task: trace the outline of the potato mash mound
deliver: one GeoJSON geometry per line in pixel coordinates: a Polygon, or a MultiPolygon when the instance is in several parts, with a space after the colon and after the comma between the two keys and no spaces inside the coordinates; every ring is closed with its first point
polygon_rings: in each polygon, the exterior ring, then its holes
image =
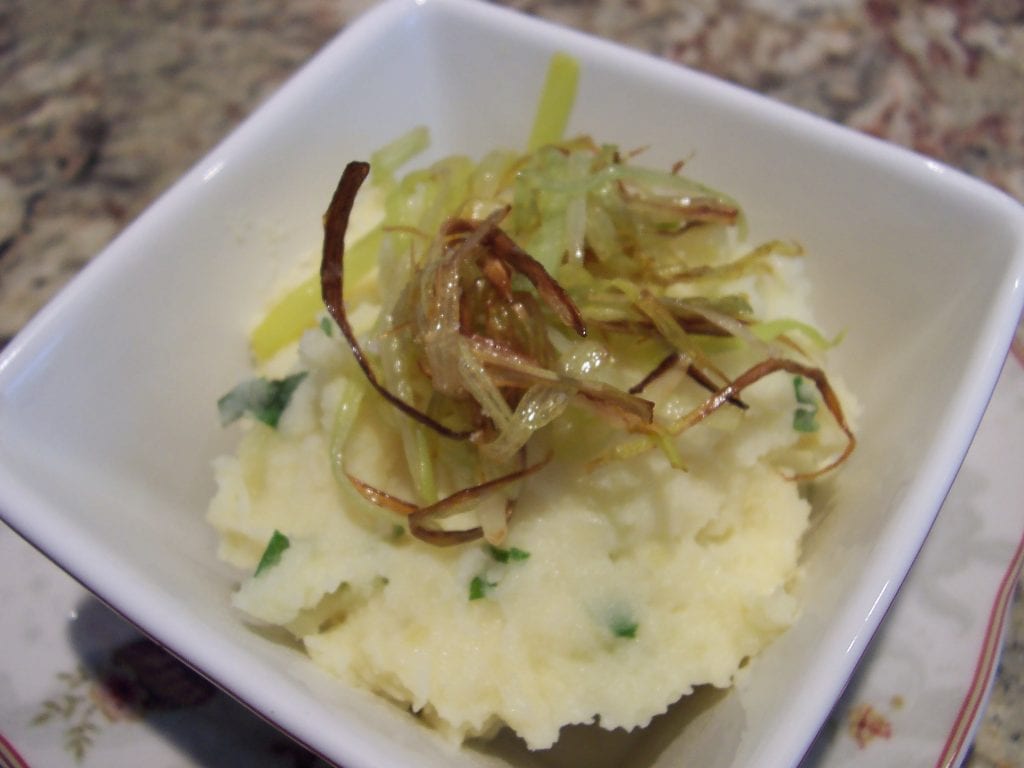
{"type": "Polygon", "coordinates": [[[477,161],[453,154],[400,177],[394,172],[429,143],[426,130],[418,127],[378,152],[346,164],[326,212],[319,271],[278,299],[251,336],[254,359],[284,378],[245,380],[217,402],[223,425],[247,415],[237,453],[219,458],[208,518],[220,535],[219,557],[248,573],[232,600],[253,622],[286,628],[317,664],[352,684],[391,698],[457,744],[510,728],[533,750],[552,746],[566,724],[596,724],[605,729],[641,728],[697,686],[729,687],[744,664],[796,620],[800,546],[812,511],[800,488],[843,462],[857,443],[844,413],[845,391],[818,366],[832,343],[813,324],[800,244],[785,239],[746,245],[747,222],[736,200],[682,174],[682,161],[663,171],[634,164],[638,153],[581,136],[532,142],[525,153],[497,148],[477,161]]]}
{"type": "MultiPolygon", "coordinates": [[[[769,377],[744,394],[751,408],[740,416],[722,412],[686,435],[681,449],[688,471],[674,470],[657,451],[592,468],[584,444],[599,444],[598,425],[575,431],[572,420],[551,426],[550,442],[575,441],[575,459],[553,462],[524,484],[507,541],[498,550],[483,542],[437,548],[409,536],[397,516],[371,506],[335,479],[328,457],[338,402],[353,367],[347,349],[318,329],[307,332],[301,343],[299,369],[308,371],[275,430],[256,421],[247,426],[237,454],[216,460],[217,491],[208,518],[221,534],[220,557],[251,574],[275,529],[291,541],[277,565],[245,580],[233,601],[256,621],[284,626],[299,638],[314,661],[353,684],[379,692],[411,709],[453,740],[490,736],[507,724],[534,749],[552,746],[564,724],[598,722],[602,728],[638,728],[699,685],[729,686],[740,666],[793,621],[798,609],[791,590],[798,575],[799,545],[810,511],[796,484],[783,478],[773,460],[807,438],[792,429],[793,393],[789,376],[769,377]]],[[[365,410],[366,462],[387,462],[399,450],[374,425],[390,417],[380,403],[365,410]]]]}

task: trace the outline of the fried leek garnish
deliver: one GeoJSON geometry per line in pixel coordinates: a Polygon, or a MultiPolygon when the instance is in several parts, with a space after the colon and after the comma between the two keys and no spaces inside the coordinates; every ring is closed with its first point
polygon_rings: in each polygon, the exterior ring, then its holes
{"type": "MultiPolygon", "coordinates": [[[[798,244],[773,240],[744,253],[733,246],[745,227],[741,207],[730,198],[682,175],[680,163],[663,172],[632,165],[632,156],[585,136],[543,145],[524,154],[494,151],[477,164],[456,155],[399,179],[391,168],[379,176],[385,201],[383,221],[371,235],[379,246],[377,273],[379,312],[374,328],[361,336],[354,331],[345,298],[346,232],[353,207],[371,168],[365,161],[348,163],[326,212],[320,278],[323,301],[368,385],[400,416],[392,420],[405,453],[415,499],[410,500],[373,485],[345,469],[338,472],[362,498],[405,519],[412,535],[431,544],[453,545],[483,537],[495,547],[505,539],[520,486],[557,457],[542,436],[553,422],[595,419],[607,425],[606,434],[623,436],[587,467],[657,449],[675,466],[685,468],[679,440],[726,405],[745,415],[752,407],[740,396],[760,379],[782,373],[798,378],[797,429],[805,434],[817,430],[817,406],[803,383],[811,382],[846,445],[835,455],[824,455],[814,469],[787,473],[793,481],[811,481],[847,460],[856,443],[837,394],[815,357],[829,342],[814,327],[793,318],[756,318],[749,297],[736,288],[772,271],[778,261],[803,256],[798,244]],[[689,409],[658,418],[650,390],[687,386],[695,393],[689,409]]],[[[336,457],[358,449],[349,431],[331,453],[336,457]]]]}

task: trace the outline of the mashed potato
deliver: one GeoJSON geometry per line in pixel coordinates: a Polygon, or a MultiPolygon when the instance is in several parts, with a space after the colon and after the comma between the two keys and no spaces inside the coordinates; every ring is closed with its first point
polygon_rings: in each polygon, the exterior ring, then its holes
{"type": "MultiPolygon", "coordinates": [[[[245,581],[233,600],[252,619],[286,627],[301,640],[313,660],[354,685],[367,687],[408,706],[454,740],[490,735],[507,723],[534,749],[552,745],[562,725],[598,721],[604,729],[640,727],[698,685],[729,686],[739,667],[793,621],[798,609],[792,593],[810,506],[769,459],[805,439],[791,428],[792,388],[787,376],[765,381],[749,396],[751,414],[737,426],[728,413],[695,431],[685,447],[688,472],[674,470],[654,452],[589,471],[581,460],[550,465],[524,486],[507,543],[498,551],[481,542],[450,548],[433,547],[409,536],[390,514],[360,504],[335,479],[327,458],[344,362],[341,346],[316,330],[303,339],[301,367],[311,372],[298,389],[276,430],[254,422],[242,439],[237,455],[222,457],[216,463],[217,490],[208,517],[221,535],[220,557],[252,573],[273,530],[285,531],[291,543],[276,566],[245,581]],[[482,585],[483,597],[471,599],[473,584],[482,585]]],[[[566,430],[552,439],[580,440],[566,430]]],[[[380,444],[380,456],[400,449],[380,444]]]]}
{"type": "MultiPolygon", "coordinates": [[[[828,415],[810,431],[795,428],[794,411],[808,406],[792,375],[774,372],[742,391],[745,408],[725,406],[675,438],[672,450],[623,450],[608,461],[608,449],[623,432],[574,401],[562,415],[530,438],[532,452],[556,457],[517,487],[514,517],[499,547],[480,540],[444,548],[414,537],[401,516],[373,505],[345,477],[346,471],[406,499],[415,483],[395,421],[406,418],[369,388],[337,326],[328,323],[303,335],[292,370],[306,372],[275,427],[248,421],[236,453],[215,461],[217,488],[207,516],[220,535],[219,557],[248,573],[232,600],[252,621],[283,627],[299,639],[313,661],[351,684],[378,692],[412,711],[456,743],[511,727],[533,750],[552,746],[566,724],[595,723],[606,729],[641,727],[699,685],[729,687],[744,664],[796,619],[801,539],[812,511],[790,476],[822,466],[822,457],[841,452],[847,437],[828,415]],[[287,545],[272,568],[256,568],[276,531],[287,537],[287,545]],[[339,427],[358,436],[345,458],[339,457],[339,427]]],[[[802,265],[783,250],[750,268],[726,269],[727,283],[714,285],[717,296],[744,296],[753,317],[811,320],[802,265]]],[[[709,395],[678,369],[653,381],[642,393],[656,404],[655,420],[671,424],[709,395]]],[[[590,338],[559,341],[562,370],[580,378],[633,353],[590,338]]],[[[748,370],[762,351],[740,343],[715,352],[715,364],[728,371],[748,370]]],[[[697,228],[688,243],[713,264],[732,264],[743,254],[737,250],[707,252],[717,230],[697,228]]],[[[610,383],[624,392],[650,369],[650,356],[640,365],[634,360],[610,383]]],[[[658,232],[651,241],[659,248],[668,240],[658,232]]]]}

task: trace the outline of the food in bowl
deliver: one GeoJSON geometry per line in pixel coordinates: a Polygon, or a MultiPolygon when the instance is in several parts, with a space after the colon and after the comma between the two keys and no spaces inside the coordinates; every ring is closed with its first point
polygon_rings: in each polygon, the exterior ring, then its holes
{"type": "MultiPolygon", "coordinates": [[[[327,210],[321,272],[283,297],[253,334],[255,357],[287,373],[246,380],[219,402],[224,423],[246,417],[237,453],[216,460],[217,489],[207,515],[220,534],[220,557],[249,574],[232,600],[251,620],[286,628],[321,667],[403,704],[455,742],[489,737],[508,725],[533,749],[550,747],[566,724],[595,722],[604,728],[638,728],[699,685],[728,687],[743,666],[797,617],[800,544],[812,513],[803,488],[842,463],[854,448],[850,397],[822,365],[831,342],[812,323],[800,245],[780,240],[747,246],[739,203],[683,174],[682,162],[663,172],[639,164],[636,153],[583,136],[562,138],[568,99],[543,99],[527,151],[495,150],[476,161],[454,155],[400,177],[398,171],[428,144],[426,129],[415,129],[363,162],[349,163],[327,210]]],[[[545,95],[572,87],[574,63],[556,57],[545,95]]]]}

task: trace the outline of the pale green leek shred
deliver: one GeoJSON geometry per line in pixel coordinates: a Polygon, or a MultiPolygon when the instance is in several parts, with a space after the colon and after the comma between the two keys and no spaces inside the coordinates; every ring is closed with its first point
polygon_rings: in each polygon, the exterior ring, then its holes
{"type": "Polygon", "coordinates": [[[331,468],[334,478],[340,487],[352,489],[344,469],[344,453],[345,445],[358,417],[368,385],[362,377],[351,376],[344,380],[344,389],[336,409],[329,447],[331,468]]]}
{"type": "Polygon", "coordinates": [[[250,336],[250,345],[252,353],[257,361],[264,362],[269,359],[280,350],[297,339],[306,329],[314,326],[324,306],[321,297],[319,276],[315,275],[294,288],[277,301],[252,332],[250,336]]]}
{"type": "MultiPolygon", "coordinates": [[[[421,503],[429,503],[439,498],[434,470],[430,440],[426,432],[427,428],[396,409],[388,408],[385,412],[399,435],[405,459],[416,494],[421,503]]],[[[430,393],[422,382],[414,381],[410,373],[417,368],[412,351],[404,335],[384,333],[380,338],[379,350],[380,360],[379,373],[386,388],[408,404],[420,404],[429,401],[430,393]]],[[[381,328],[389,328],[386,313],[382,313],[378,321],[381,328]]]]}
{"type": "MultiPolygon", "coordinates": [[[[250,347],[257,362],[265,362],[283,348],[297,340],[305,330],[316,325],[324,309],[319,274],[315,274],[285,294],[266,314],[250,335],[250,347]]],[[[372,183],[385,189],[394,186],[394,171],[428,146],[430,138],[427,128],[420,126],[406,133],[371,155],[372,183]]],[[[381,232],[379,226],[347,249],[345,259],[345,280],[347,289],[354,287],[372,272],[381,242],[381,232]]]]}
{"type": "Polygon", "coordinates": [[[683,195],[697,195],[714,198],[738,209],[738,216],[736,220],[737,233],[740,240],[745,240],[748,233],[748,225],[744,210],[734,198],[711,187],[688,177],[655,169],[638,166],[632,166],[619,164],[606,170],[610,179],[628,180],[655,187],[666,187],[683,195]]]}
{"type": "Polygon", "coordinates": [[[770,341],[791,332],[798,332],[804,336],[820,349],[826,349],[839,344],[842,338],[842,333],[830,340],[823,335],[818,329],[805,322],[791,318],[782,318],[774,320],[754,323],[749,328],[753,334],[763,341],[770,341]]]}
{"type": "MultiPolygon", "coordinates": [[[[563,240],[562,250],[569,262],[583,264],[586,235],[587,194],[585,189],[570,195],[567,199],[564,209],[563,240]]],[[[590,158],[581,152],[570,155],[566,170],[569,178],[585,180],[590,174],[590,158]]]]}
{"type": "Polygon", "coordinates": [[[656,433],[656,441],[658,446],[662,451],[671,466],[675,469],[685,471],[686,467],[671,436],[660,431],[656,433]]]}
{"type": "Polygon", "coordinates": [[[611,451],[604,453],[595,460],[594,464],[600,464],[615,460],[626,460],[640,455],[652,449],[656,444],[654,437],[648,434],[635,436],[617,444],[611,451]]]}
{"type": "Polygon", "coordinates": [[[430,137],[428,129],[424,126],[417,126],[370,155],[370,162],[372,175],[371,182],[376,185],[386,188],[393,185],[395,171],[411,159],[429,147],[430,137]]]}
{"type": "Polygon", "coordinates": [[[551,57],[540,99],[527,147],[531,152],[545,145],[560,141],[563,137],[574,105],[579,77],[579,64],[576,59],[564,53],[558,52],[551,57]]]}
{"type": "Polygon", "coordinates": [[[656,448],[660,449],[668,462],[675,469],[685,472],[687,468],[669,432],[659,431],[635,436],[619,443],[610,450],[602,453],[590,463],[592,468],[609,462],[630,460],[646,453],[656,448]]]}
{"type": "Polygon", "coordinates": [[[441,498],[438,490],[431,443],[431,437],[421,425],[417,424],[414,428],[414,436],[417,458],[414,474],[418,493],[423,503],[428,504],[434,503],[441,498]]]}
{"type": "Polygon", "coordinates": [[[681,357],[681,363],[694,362],[705,371],[717,371],[717,368],[694,340],[692,335],[687,333],[658,298],[645,292],[636,301],[636,307],[651,320],[657,330],[681,357]]]}
{"type": "Polygon", "coordinates": [[[701,334],[690,334],[689,337],[702,351],[705,355],[713,355],[745,349],[748,346],[745,340],[735,337],[710,336],[701,334]]]}
{"type": "MultiPolygon", "coordinates": [[[[479,163],[473,173],[471,181],[471,193],[473,198],[482,202],[496,202],[501,190],[509,185],[514,170],[513,166],[520,156],[510,150],[494,150],[486,155],[479,163]]],[[[474,215],[473,218],[483,219],[490,212],[484,210],[483,215],[474,215]]]]}
{"type": "MultiPolygon", "coordinates": [[[[775,320],[753,323],[746,327],[755,337],[764,342],[771,342],[795,332],[799,333],[809,340],[816,348],[824,350],[838,345],[843,337],[842,332],[832,339],[828,339],[815,327],[805,322],[792,318],[780,318],[775,320]]],[[[689,334],[688,338],[694,342],[705,354],[717,354],[746,348],[747,342],[737,337],[723,337],[698,334],[689,334]]]]}
{"type": "MultiPolygon", "coordinates": [[[[304,331],[317,325],[320,317],[325,310],[321,293],[320,274],[315,274],[287,293],[274,304],[250,334],[250,347],[253,355],[258,362],[265,362],[286,346],[298,340],[304,331]]],[[[372,271],[376,263],[376,255],[381,243],[382,234],[379,226],[359,240],[346,252],[345,263],[346,296],[351,297],[351,288],[359,287],[372,271]]]]}

